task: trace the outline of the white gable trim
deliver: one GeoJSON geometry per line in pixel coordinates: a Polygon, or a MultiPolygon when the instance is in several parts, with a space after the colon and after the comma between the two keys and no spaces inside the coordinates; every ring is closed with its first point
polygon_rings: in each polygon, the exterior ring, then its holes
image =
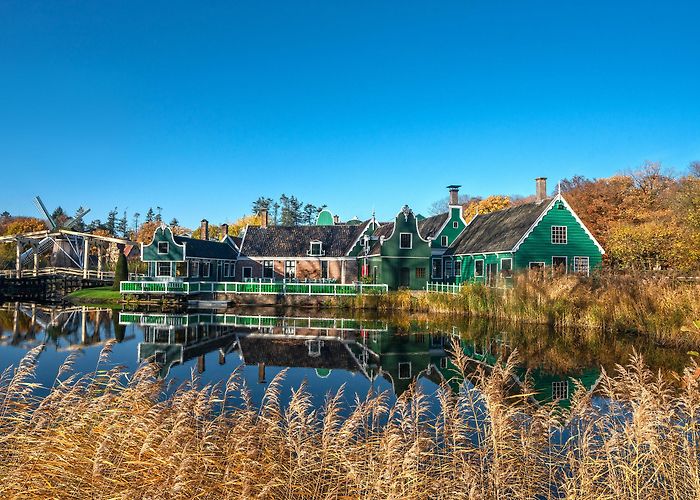
{"type": "Polygon", "coordinates": [[[542,212],[538,218],[515,245],[511,251],[512,252],[516,252],[523,243],[540,223],[545,216],[553,207],[557,201],[561,201],[573,216],[579,225],[583,228],[585,233],[590,237],[593,242],[602,254],[606,254],[603,248],[595,238],[561,194],[559,192],[551,201],[548,205],[542,212]]]}

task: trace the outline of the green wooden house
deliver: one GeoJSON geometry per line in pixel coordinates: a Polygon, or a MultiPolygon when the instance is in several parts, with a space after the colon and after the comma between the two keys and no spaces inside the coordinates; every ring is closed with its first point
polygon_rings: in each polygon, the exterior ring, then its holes
{"type": "Polygon", "coordinates": [[[235,269],[238,256],[238,250],[233,239],[227,235],[227,228],[221,233],[226,235],[222,241],[213,241],[208,239],[208,222],[203,219],[201,230],[204,239],[197,239],[189,237],[174,235],[171,229],[163,224],[155,229],[152,241],[147,245],[142,244],[141,251],[141,259],[148,264],[148,278],[162,280],[203,281],[233,281],[235,277],[235,269]]]}
{"type": "Polygon", "coordinates": [[[555,273],[571,273],[589,275],[591,270],[601,265],[604,249],[586,227],[560,193],[553,197],[546,197],[546,179],[540,177],[537,181],[537,195],[535,201],[524,203],[514,207],[474,217],[443,256],[454,260],[457,282],[479,282],[490,286],[507,285],[512,279],[513,273],[530,270],[548,275],[555,273]]]}
{"type": "Polygon", "coordinates": [[[406,204],[396,216],[393,222],[383,224],[373,231],[370,238],[366,242],[365,248],[358,256],[362,263],[361,267],[363,276],[369,276],[374,283],[386,283],[391,290],[403,287],[414,289],[425,288],[428,278],[428,270],[432,253],[430,240],[422,236],[418,226],[418,221],[412,210],[406,204]]]}

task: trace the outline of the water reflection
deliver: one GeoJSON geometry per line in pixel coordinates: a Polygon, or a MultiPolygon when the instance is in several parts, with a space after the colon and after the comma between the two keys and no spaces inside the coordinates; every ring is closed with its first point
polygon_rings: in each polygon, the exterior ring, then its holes
{"type": "Polygon", "coordinates": [[[42,344],[47,346],[40,358],[39,381],[49,386],[67,351],[79,350],[83,353],[81,370],[93,370],[102,344],[111,337],[119,341],[113,352],[113,360],[134,371],[140,362],[153,360],[160,364],[160,377],[186,379],[191,369],[199,373],[204,382],[224,381],[235,368],[241,366],[254,394],[261,396],[267,383],[283,368],[288,368],[288,387],[294,387],[305,379],[320,402],[325,393],[346,384],[351,394],[362,394],[369,389],[388,390],[398,397],[415,381],[429,390],[446,380],[455,389],[458,384],[448,350],[454,340],[475,369],[480,366],[488,370],[517,349],[520,360],[512,386],[517,390],[527,378],[540,402],[555,400],[566,406],[576,380],[589,390],[594,389],[603,368],[611,372],[617,363],[625,363],[634,348],[642,352],[651,368],[679,372],[688,361],[686,353],[643,343],[639,338],[609,338],[596,332],[554,331],[538,326],[505,326],[486,321],[420,316],[382,317],[372,316],[332,317],[329,311],[314,314],[306,312],[246,309],[225,312],[193,311],[183,314],[151,312],[120,312],[107,309],[80,307],[65,308],[13,303],[0,307],[0,370],[17,363],[26,349],[42,344]]]}

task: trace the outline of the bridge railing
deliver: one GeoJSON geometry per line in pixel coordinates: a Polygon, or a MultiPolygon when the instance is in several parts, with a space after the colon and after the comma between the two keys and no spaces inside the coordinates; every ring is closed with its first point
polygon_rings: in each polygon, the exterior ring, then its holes
{"type": "Polygon", "coordinates": [[[363,294],[386,294],[389,288],[384,284],[345,284],[282,282],[194,282],[172,281],[121,281],[120,286],[120,293],[127,294],[154,294],[192,295],[202,293],[277,295],[345,295],[349,296],[363,294]]]}
{"type": "Polygon", "coordinates": [[[114,280],[114,271],[109,271],[87,270],[87,273],[83,269],[59,267],[46,267],[35,270],[33,269],[22,269],[18,277],[16,270],[0,270],[0,276],[7,278],[18,278],[16,277],[26,278],[38,276],[65,276],[86,277],[89,279],[107,280],[114,280]]]}

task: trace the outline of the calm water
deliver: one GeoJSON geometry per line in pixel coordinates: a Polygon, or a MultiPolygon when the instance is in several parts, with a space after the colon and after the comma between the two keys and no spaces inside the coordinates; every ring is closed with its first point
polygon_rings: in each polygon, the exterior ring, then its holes
{"type": "Polygon", "coordinates": [[[45,345],[39,358],[37,379],[44,386],[51,386],[59,367],[69,353],[77,351],[76,372],[94,371],[101,348],[108,339],[117,339],[110,361],[134,371],[143,361],[154,360],[159,363],[162,377],[177,384],[190,378],[193,371],[206,383],[225,381],[236,367],[240,367],[258,403],[268,382],[283,368],[288,368],[283,394],[305,381],[319,405],[327,394],[345,385],[348,402],[357,394],[364,396],[369,390],[388,391],[393,396],[399,395],[415,380],[428,393],[434,392],[440,382],[452,376],[451,363],[446,350],[454,338],[476,367],[480,364],[491,365],[517,348],[520,360],[518,375],[532,377],[540,402],[558,398],[565,405],[573,377],[582,381],[586,387],[594,388],[603,367],[611,374],[616,363],[625,363],[634,348],[641,352],[651,366],[667,372],[680,371],[690,358],[685,352],[661,348],[630,338],[603,338],[590,332],[555,332],[543,327],[515,328],[488,322],[419,316],[385,317],[368,315],[349,317],[347,312],[260,308],[244,308],[225,311],[137,312],[81,307],[61,308],[29,304],[7,303],[0,306],[0,370],[18,363],[28,350],[38,345],[45,345]]]}

